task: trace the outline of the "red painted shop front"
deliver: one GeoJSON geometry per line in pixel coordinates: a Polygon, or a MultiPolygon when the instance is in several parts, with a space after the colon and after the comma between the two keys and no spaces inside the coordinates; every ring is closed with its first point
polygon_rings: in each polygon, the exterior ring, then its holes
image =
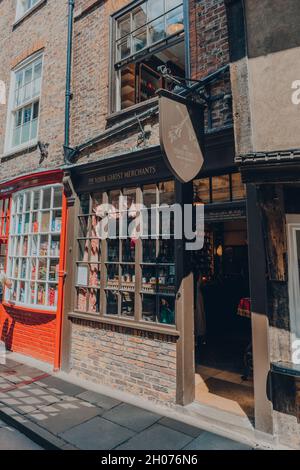
{"type": "Polygon", "coordinates": [[[41,172],[20,177],[0,185],[0,270],[5,273],[12,283],[11,288],[3,288],[0,310],[0,341],[5,344],[6,349],[52,364],[55,369],[60,368],[61,335],[65,258],[66,215],[67,217],[66,200],[63,190],[62,181],[63,174],[61,170],[41,172]]]}

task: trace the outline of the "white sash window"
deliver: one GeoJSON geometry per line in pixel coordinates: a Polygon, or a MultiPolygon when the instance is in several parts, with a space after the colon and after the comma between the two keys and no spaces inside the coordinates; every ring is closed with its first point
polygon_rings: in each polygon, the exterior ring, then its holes
{"type": "Polygon", "coordinates": [[[6,138],[6,152],[16,150],[33,145],[37,142],[38,128],[40,108],[40,101],[42,77],[42,55],[40,54],[15,69],[12,73],[8,115],[7,133],[6,138]]]}
{"type": "Polygon", "coordinates": [[[22,17],[25,13],[33,8],[36,4],[40,2],[40,0],[17,0],[16,21],[17,20],[22,17]]]}

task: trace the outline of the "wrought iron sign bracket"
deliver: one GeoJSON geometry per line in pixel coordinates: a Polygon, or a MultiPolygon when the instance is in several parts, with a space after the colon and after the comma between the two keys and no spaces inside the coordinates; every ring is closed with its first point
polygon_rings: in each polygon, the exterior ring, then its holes
{"type": "Polygon", "coordinates": [[[167,79],[175,84],[178,88],[177,90],[175,86],[174,92],[181,96],[185,97],[189,96],[192,100],[204,105],[209,106],[211,102],[223,99],[227,100],[231,99],[231,93],[221,93],[216,96],[212,96],[208,90],[207,92],[207,87],[210,87],[211,83],[219,79],[224,74],[229,71],[228,65],[222,67],[211,74],[203,78],[204,79],[197,80],[187,77],[181,77],[173,75],[170,70],[166,65],[162,65],[157,68],[158,73],[160,73],[162,77],[167,79]],[[188,82],[190,85],[189,87],[188,82]]]}
{"type": "Polygon", "coordinates": [[[77,147],[73,148],[66,146],[63,147],[64,151],[64,154],[65,160],[67,164],[71,164],[74,163],[75,158],[80,154],[79,150],[77,147]]]}

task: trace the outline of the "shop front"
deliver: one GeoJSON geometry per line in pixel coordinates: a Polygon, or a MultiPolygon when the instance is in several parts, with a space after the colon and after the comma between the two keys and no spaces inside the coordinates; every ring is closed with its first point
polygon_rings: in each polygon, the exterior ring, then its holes
{"type": "Polygon", "coordinates": [[[163,233],[159,208],[162,204],[173,205],[176,200],[175,180],[156,151],[137,152],[136,158],[130,155],[72,169],[72,180],[75,192],[73,213],[69,218],[74,221],[74,233],[68,234],[74,241],[67,263],[73,267],[71,293],[66,312],[69,320],[67,328],[69,351],[65,350],[65,357],[69,357],[70,361],[67,367],[81,377],[118,388],[149,399],[173,403],[176,401],[177,349],[180,335],[176,322],[176,267],[175,244],[172,222],[168,233],[163,233]],[[106,209],[115,228],[114,234],[109,228],[106,238],[100,234],[100,226],[104,219],[106,209]],[[137,236],[142,216],[152,228],[151,237],[145,232],[137,236]],[[155,221],[155,229],[151,226],[151,221],[155,221]]]}
{"type": "Polygon", "coordinates": [[[66,202],[63,192],[62,179],[63,175],[62,171],[47,171],[21,177],[1,185],[1,271],[5,273],[11,286],[2,288],[2,298],[0,308],[0,322],[1,340],[7,349],[51,364],[54,368],[58,368],[60,364],[60,329],[63,298],[64,266],[64,246],[66,215],[66,202]]]}
{"type": "MultiPolygon", "coordinates": [[[[216,324],[221,332],[221,324],[228,324],[228,318],[233,318],[240,355],[241,366],[237,373],[243,375],[243,355],[251,339],[249,320],[238,316],[239,301],[249,297],[247,286],[247,237],[244,187],[232,164],[233,135],[227,131],[206,139],[206,160],[201,177],[188,184],[180,183],[172,174],[162,155],[160,147],[146,148],[125,154],[74,166],[64,180],[68,193],[67,278],[63,338],[62,368],[78,377],[140,396],[156,402],[187,404],[195,400],[195,346],[194,336],[199,328],[195,321],[200,302],[193,279],[207,279],[212,285],[222,277],[224,296],[230,283],[232,292],[237,285],[234,302],[216,313],[213,303],[208,308],[207,324],[216,324]],[[172,216],[167,231],[160,208],[164,205],[171,206],[177,203],[181,208],[186,204],[206,204],[205,244],[201,251],[185,251],[185,239],[176,240],[172,216]],[[115,233],[107,229],[107,236],[99,235],[108,210],[114,223],[115,233]],[[150,235],[140,231],[140,220],[147,220],[151,231],[150,235]],[[203,266],[209,264],[214,253],[215,270],[207,273],[203,266]],[[209,238],[213,239],[213,245],[207,246],[209,238]]],[[[201,365],[205,366],[205,350],[200,350],[201,365]]],[[[223,351],[230,340],[229,336],[222,339],[223,351]]],[[[196,359],[198,364],[199,352],[197,348],[196,359]]],[[[212,336],[216,333],[209,327],[212,336]]]]}

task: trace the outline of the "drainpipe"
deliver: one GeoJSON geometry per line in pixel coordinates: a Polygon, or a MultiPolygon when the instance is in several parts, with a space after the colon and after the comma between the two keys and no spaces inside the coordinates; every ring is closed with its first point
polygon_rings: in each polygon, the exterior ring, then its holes
{"type": "Polygon", "coordinates": [[[66,156],[66,151],[69,146],[70,140],[70,103],[72,98],[71,85],[72,59],[72,51],[73,29],[73,20],[74,12],[75,0],[68,0],[68,24],[67,47],[67,54],[66,77],[65,105],[65,125],[64,148],[65,150],[64,155],[65,163],[68,163],[66,156]]]}
{"type": "MultiPolygon", "coordinates": [[[[61,252],[59,267],[59,282],[58,301],[56,319],[56,334],[55,343],[54,370],[56,371],[60,369],[61,365],[62,336],[63,320],[63,303],[65,274],[65,249],[68,211],[67,210],[67,202],[65,194],[63,197],[62,222],[63,227],[61,235],[61,244],[60,248],[61,252]]],[[[69,147],[70,139],[70,103],[72,98],[71,85],[72,58],[73,21],[75,1],[73,0],[68,0],[68,21],[67,44],[66,84],[65,97],[65,121],[64,144],[64,163],[69,164],[67,157],[67,151],[69,147]]]]}

